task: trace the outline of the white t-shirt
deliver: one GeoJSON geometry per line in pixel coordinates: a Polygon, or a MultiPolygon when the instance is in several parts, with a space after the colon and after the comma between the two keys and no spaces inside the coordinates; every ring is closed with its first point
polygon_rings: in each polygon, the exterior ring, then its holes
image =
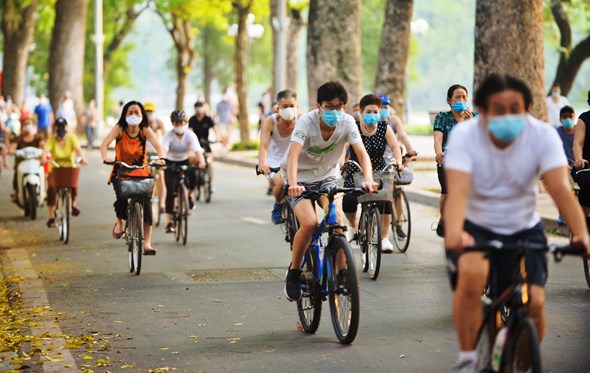
{"type": "MultiPolygon", "coordinates": [[[[339,173],[339,168],[338,163],[346,143],[355,144],[362,141],[358,128],[353,117],[346,113],[343,120],[337,125],[333,134],[328,140],[324,140],[321,135],[319,110],[315,109],[299,118],[296,123],[291,138],[291,142],[296,142],[302,145],[302,151],[298,163],[297,182],[314,182],[323,180],[330,176],[338,177],[339,173]]],[[[285,180],[287,180],[287,168],[288,150],[281,161],[281,167],[285,180]]]]}
{"type": "Polygon", "coordinates": [[[455,127],[450,134],[448,149],[444,159],[444,168],[465,172],[471,175],[471,192],[467,202],[466,219],[475,224],[499,234],[509,235],[535,226],[541,220],[536,211],[539,176],[550,170],[567,165],[560,138],[553,128],[527,114],[527,123],[521,134],[506,149],[499,149],[493,144],[489,133],[479,117],[473,118],[455,127]]]}
{"type": "Polygon", "coordinates": [[[204,152],[195,133],[187,129],[180,139],[173,130],[167,132],[163,137],[161,145],[164,151],[167,152],[167,159],[173,161],[183,161],[187,159],[196,152],[204,152]]]}
{"type": "Polygon", "coordinates": [[[548,120],[551,125],[555,127],[561,126],[559,111],[565,106],[570,104],[567,98],[561,95],[558,102],[554,103],[551,96],[546,97],[546,102],[548,114],[548,120]]]}

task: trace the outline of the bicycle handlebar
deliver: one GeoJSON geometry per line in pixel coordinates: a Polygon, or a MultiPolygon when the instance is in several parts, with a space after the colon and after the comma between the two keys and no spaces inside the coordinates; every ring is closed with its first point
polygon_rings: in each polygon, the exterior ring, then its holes
{"type": "MultiPolygon", "coordinates": [[[[275,173],[280,171],[280,167],[270,167],[270,171],[275,173]]],[[[257,164],[255,167],[256,171],[256,175],[259,175],[264,174],[263,172],[259,170],[259,166],[257,164]]]]}
{"type": "Polygon", "coordinates": [[[498,254],[500,252],[523,252],[536,251],[547,252],[553,255],[555,262],[560,262],[564,255],[575,255],[580,256],[585,254],[585,249],[569,245],[560,246],[555,244],[547,245],[538,243],[524,242],[519,242],[511,244],[505,244],[497,240],[493,240],[487,242],[467,247],[463,250],[466,252],[479,252],[494,253],[498,254]]]}
{"type": "Polygon", "coordinates": [[[142,169],[148,167],[163,168],[167,166],[165,165],[161,165],[154,162],[150,162],[146,164],[140,166],[134,165],[130,165],[122,161],[116,161],[110,162],[104,161],[102,162],[106,165],[120,165],[128,169],[142,169]]]}
{"type": "MultiPolygon", "coordinates": [[[[364,189],[359,187],[351,188],[342,188],[336,187],[338,188],[331,188],[312,190],[305,190],[301,195],[302,198],[311,199],[316,198],[322,195],[334,196],[339,193],[351,194],[360,195],[368,193],[364,189]]],[[[288,190],[288,184],[285,189],[288,190]]]]}

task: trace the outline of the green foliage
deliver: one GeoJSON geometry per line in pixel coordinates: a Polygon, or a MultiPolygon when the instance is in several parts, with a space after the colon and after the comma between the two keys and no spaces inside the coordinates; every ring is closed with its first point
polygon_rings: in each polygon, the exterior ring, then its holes
{"type": "Polygon", "coordinates": [[[230,151],[243,151],[254,150],[258,150],[259,146],[259,142],[257,140],[253,140],[255,141],[233,143],[230,149],[230,151]]]}
{"type": "Polygon", "coordinates": [[[361,48],[362,72],[363,80],[362,84],[364,92],[370,92],[374,89],[375,77],[377,71],[377,67],[381,32],[384,20],[386,0],[365,0],[362,2],[361,15],[361,48]]]}

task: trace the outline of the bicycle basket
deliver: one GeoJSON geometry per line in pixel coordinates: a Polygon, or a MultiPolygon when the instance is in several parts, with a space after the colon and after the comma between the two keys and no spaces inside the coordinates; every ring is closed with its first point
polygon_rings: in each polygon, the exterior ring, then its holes
{"type": "Polygon", "coordinates": [[[78,184],[78,180],[80,171],[80,168],[74,167],[54,167],[48,175],[48,185],[55,188],[76,188],[78,184]]]}
{"type": "Polygon", "coordinates": [[[409,167],[405,167],[404,170],[398,173],[396,171],[394,174],[395,180],[395,184],[398,185],[406,185],[410,184],[413,180],[413,170],[409,167]]]}
{"type": "Polygon", "coordinates": [[[117,190],[117,195],[124,198],[139,197],[151,197],[153,190],[154,179],[150,177],[146,178],[118,178],[115,183],[115,187],[117,190]]]}
{"type": "MultiPolygon", "coordinates": [[[[393,193],[395,185],[394,180],[394,174],[397,172],[385,172],[381,173],[375,173],[373,176],[375,182],[381,184],[382,188],[378,191],[374,193],[360,195],[358,198],[359,203],[376,202],[393,202],[393,193]]],[[[361,173],[356,173],[354,176],[355,184],[358,188],[364,180],[364,178],[361,173]]]]}

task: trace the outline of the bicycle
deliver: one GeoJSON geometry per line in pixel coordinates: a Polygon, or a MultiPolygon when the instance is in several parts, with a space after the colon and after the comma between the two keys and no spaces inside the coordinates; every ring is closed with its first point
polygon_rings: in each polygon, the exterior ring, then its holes
{"type": "MultiPolygon", "coordinates": [[[[399,252],[405,253],[409,247],[411,235],[411,215],[409,201],[401,186],[410,184],[412,180],[412,174],[410,169],[406,168],[402,172],[394,174],[395,180],[394,179],[395,187],[392,192],[394,201],[393,210],[393,215],[391,224],[392,240],[399,252]]],[[[404,161],[413,157],[418,154],[410,155],[406,153],[402,158],[404,161]]]]}
{"type": "Polygon", "coordinates": [[[354,193],[360,195],[366,193],[362,188],[333,188],[333,189],[307,190],[301,195],[305,198],[316,200],[322,196],[327,197],[328,203],[327,212],[312,234],[312,241],[304,255],[301,280],[302,298],[297,301],[297,306],[299,317],[303,330],[307,333],[314,333],[318,330],[321,313],[322,302],[328,298],[329,302],[333,327],[339,341],[343,344],[349,344],[353,342],[357,334],[360,315],[360,306],[358,278],[353,254],[348,242],[344,235],[335,230],[345,231],[346,227],[338,225],[334,200],[337,193],[354,193]],[[326,243],[322,238],[323,233],[327,233],[326,243]]]}
{"type": "MultiPolygon", "coordinates": [[[[154,226],[158,227],[161,222],[161,217],[163,213],[163,209],[160,208],[160,203],[162,202],[159,197],[160,193],[160,186],[159,181],[162,176],[160,171],[159,173],[155,167],[152,171],[152,176],[154,179],[154,186],[152,195],[151,200],[152,204],[151,206],[152,210],[152,214],[154,222],[154,226]]],[[[150,156],[148,161],[152,162],[160,158],[157,156],[150,156]]]]}
{"type": "MultiPolygon", "coordinates": [[[[143,177],[123,176],[117,176],[117,182],[115,185],[119,196],[128,199],[127,216],[125,223],[124,234],[128,251],[128,260],[130,272],[139,275],[141,271],[142,255],[144,247],[143,214],[143,202],[145,198],[150,198],[153,192],[153,186],[154,180],[152,176],[143,177]]],[[[130,170],[142,169],[148,167],[162,167],[154,162],[140,166],[130,165],[121,161],[107,162],[102,162],[107,165],[119,165],[130,170]]]]}
{"type": "MultiPolygon", "coordinates": [[[[194,189],[196,193],[195,197],[196,201],[199,201],[202,193],[203,199],[206,203],[210,203],[211,199],[212,192],[211,177],[211,171],[209,165],[210,161],[210,153],[205,153],[204,157],[205,157],[206,166],[205,169],[197,169],[196,185],[194,189]]],[[[217,142],[203,139],[199,139],[201,146],[209,145],[217,142]]]]}
{"type": "MultiPolygon", "coordinates": [[[[589,288],[590,288],[590,267],[589,258],[584,256],[583,261],[583,266],[586,283],[589,288]]],[[[590,168],[583,168],[576,171],[575,172],[576,175],[590,171],[590,168]]],[[[574,187],[574,191],[576,195],[579,193],[579,187],[574,187]]],[[[588,228],[590,232],[590,227],[588,227],[588,228]]]]}
{"type": "MultiPolygon", "coordinates": [[[[288,201],[284,197],[280,204],[281,206],[281,214],[282,218],[280,223],[284,236],[285,241],[290,244],[290,250],[292,251],[293,238],[299,226],[292,208],[288,201]]],[[[280,167],[271,167],[270,170],[275,173],[280,171],[280,167]]],[[[256,166],[256,175],[261,175],[264,173],[259,170],[258,165],[256,166]]]]}
{"type": "Polygon", "coordinates": [[[178,243],[182,238],[182,244],[186,245],[188,233],[188,217],[190,213],[189,191],[185,181],[186,177],[186,171],[197,169],[196,167],[185,165],[168,165],[167,169],[175,173],[175,177],[178,177],[177,181],[178,185],[175,194],[172,221],[174,225],[175,239],[178,243]]]}
{"type": "Polygon", "coordinates": [[[72,214],[72,189],[77,187],[80,170],[78,167],[60,167],[53,159],[51,162],[53,167],[48,177],[48,181],[56,190],[55,222],[60,241],[63,241],[65,245],[69,243],[70,223],[70,218],[72,214]]]}
{"type": "Polygon", "coordinates": [[[583,255],[583,250],[569,246],[547,245],[523,242],[512,244],[504,244],[499,241],[491,241],[465,248],[465,252],[484,252],[490,260],[508,254],[517,255],[519,262],[518,270],[514,274],[512,284],[499,295],[497,285],[498,280],[496,270],[490,268],[489,290],[482,295],[484,316],[477,335],[476,343],[474,347],[478,354],[478,372],[501,372],[526,371],[528,369],[533,373],[542,372],[542,368],[537,330],[527,311],[528,301],[528,285],[526,281],[525,258],[527,253],[531,251],[544,251],[553,254],[555,262],[560,262],[564,255],[583,255]],[[506,314],[505,306],[510,310],[506,314]]]}

